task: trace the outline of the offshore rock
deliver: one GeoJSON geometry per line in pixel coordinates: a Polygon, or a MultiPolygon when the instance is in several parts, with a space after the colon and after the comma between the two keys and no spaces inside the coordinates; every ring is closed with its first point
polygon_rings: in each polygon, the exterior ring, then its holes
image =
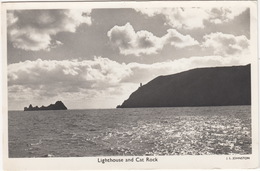
{"type": "Polygon", "coordinates": [[[51,105],[44,107],[46,106],[38,107],[39,106],[33,107],[30,103],[29,107],[24,107],[24,111],[31,111],[46,110],[67,110],[67,108],[63,103],[62,101],[58,101],[54,104],[49,104],[51,105]]]}

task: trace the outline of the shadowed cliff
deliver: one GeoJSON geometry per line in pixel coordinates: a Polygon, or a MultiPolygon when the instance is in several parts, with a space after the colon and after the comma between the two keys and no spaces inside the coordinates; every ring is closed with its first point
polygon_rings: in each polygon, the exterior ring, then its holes
{"type": "Polygon", "coordinates": [[[118,108],[152,107],[170,107],[193,106],[217,106],[240,105],[251,105],[251,93],[250,64],[245,66],[222,67],[194,69],[176,74],[164,76],[159,76],[137,90],[130,95],[129,99],[125,100],[121,106],[119,104],[118,108]]]}

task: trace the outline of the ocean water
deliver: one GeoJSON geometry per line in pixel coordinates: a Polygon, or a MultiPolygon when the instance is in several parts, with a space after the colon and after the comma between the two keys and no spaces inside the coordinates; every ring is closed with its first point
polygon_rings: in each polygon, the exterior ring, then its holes
{"type": "Polygon", "coordinates": [[[113,109],[81,110],[54,111],[9,111],[8,118],[9,157],[13,158],[36,157],[72,157],[95,156],[121,156],[144,155],[196,155],[251,154],[251,106],[223,106],[221,107],[188,107],[166,108],[147,108],[113,109]]]}

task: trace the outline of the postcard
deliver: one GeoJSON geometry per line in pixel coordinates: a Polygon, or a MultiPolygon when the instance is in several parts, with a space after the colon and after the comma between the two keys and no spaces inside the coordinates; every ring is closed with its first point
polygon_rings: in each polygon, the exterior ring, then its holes
{"type": "Polygon", "coordinates": [[[257,41],[257,1],[163,1],[127,2],[119,1],[117,2],[28,2],[2,3],[2,37],[3,115],[4,135],[3,144],[4,170],[38,170],[141,169],[210,169],[214,168],[229,169],[259,168],[258,77],[257,41]]]}

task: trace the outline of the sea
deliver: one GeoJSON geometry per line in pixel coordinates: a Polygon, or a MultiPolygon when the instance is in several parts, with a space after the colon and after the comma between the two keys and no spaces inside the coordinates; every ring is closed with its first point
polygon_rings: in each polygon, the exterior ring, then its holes
{"type": "Polygon", "coordinates": [[[183,107],[161,108],[135,108],[113,109],[62,110],[58,111],[8,111],[8,134],[9,158],[29,158],[52,157],[82,157],[105,156],[132,156],[190,155],[215,155],[238,154],[252,154],[251,125],[251,106],[220,106],[216,107],[183,107]]]}

